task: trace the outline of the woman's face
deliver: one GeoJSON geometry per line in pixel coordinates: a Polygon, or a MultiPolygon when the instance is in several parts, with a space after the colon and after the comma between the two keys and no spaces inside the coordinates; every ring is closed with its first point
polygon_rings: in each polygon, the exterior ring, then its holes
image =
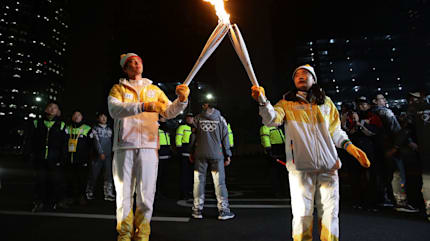
{"type": "Polygon", "coordinates": [[[294,76],[294,83],[297,89],[303,91],[307,91],[311,88],[314,83],[314,79],[311,73],[308,71],[304,69],[300,69],[298,70],[297,70],[294,76]]]}

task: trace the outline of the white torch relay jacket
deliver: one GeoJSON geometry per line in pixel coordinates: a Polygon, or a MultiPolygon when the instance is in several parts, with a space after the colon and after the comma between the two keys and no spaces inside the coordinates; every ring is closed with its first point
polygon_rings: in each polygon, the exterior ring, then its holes
{"type": "Polygon", "coordinates": [[[344,141],[348,140],[347,134],[342,130],[338,110],[328,96],[324,104],[320,105],[310,103],[300,95],[296,95],[301,101],[293,101],[281,100],[273,107],[269,102],[264,106],[260,107],[259,113],[263,120],[263,124],[269,126],[280,126],[284,122],[285,134],[285,145],[287,161],[287,169],[291,171],[295,170],[316,172],[323,171],[335,171],[341,167],[341,163],[337,154],[336,147],[341,148],[344,141]]]}
{"type": "Polygon", "coordinates": [[[182,111],[186,108],[188,102],[180,102],[178,98],[173,102],[170,101],[162,90],[155,85],[153,85],[151,80],[144,78],[139,83],[142,87],[139,94],[136,89],[132,87],[126,79],[120,79],[119,84],[115,84],[111,90],[108,99],[108,104],[109,112],[114,121],[114,138],[113,151],[120,149],[154,148],[159,148],[158,131],[158,113],[154,112],[142,112],[142,103],[149,102],[161,102],[167,104],[167,109],[161,115],[168,119],[176,117],[182,111]]]}

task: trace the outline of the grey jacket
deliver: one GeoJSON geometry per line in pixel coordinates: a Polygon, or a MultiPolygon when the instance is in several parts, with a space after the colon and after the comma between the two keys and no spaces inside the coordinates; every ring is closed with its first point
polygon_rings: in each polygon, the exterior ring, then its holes
{"type": "Polygon", "coordinates": [[[196,130],[191,137],[190,143],[194,150],[194,155],[196,159],[222,159],[226,156],[230,157],[232,155],[230,149],[228,134],[228,129],[227,124],[225,120],[217,109],[213,108],[211,112],[208,110],[201,113],[194,118],[194,123],[196,130]]]}
{"type": "Polygon", "coordinates": [[[94,141],[94,145],[96,150],[99,155],[103,154],[107,156],[110,156],[112,151],[112,129],[108,126],[103,127],[99,124],[97,124],[97,125],[93,127],[90,137],[92,137],[94,141]]]}

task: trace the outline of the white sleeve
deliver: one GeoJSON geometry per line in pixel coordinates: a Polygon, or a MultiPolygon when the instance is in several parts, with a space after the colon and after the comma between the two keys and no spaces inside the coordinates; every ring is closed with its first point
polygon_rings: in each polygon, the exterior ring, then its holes
{"type": "Polygon", "coordinates": [[[170,102],[169,101],[167,108],[162,115],[164,117],[168,119],[170,119],[174,118],[179,115],[182,111],[184,111],[188,104],[188,101],[184,102],[180,102],[179,99],[174,100],[176,101],[170,102]]]}
{"type": "Polygon", "coordinates": [[[121,119],[130,116],[136,115],[141,113],[142,112],[141,107],[142,103],[124,103],[120,101],[116,98],[112,96],[108,96],[108,106],[109,112],[112,118],[115,119],[121,119]]]}
{"type": "Polygon", "coordinates": [[[285,115],[284,110],[283,112],[282,108],[277,108],[277,110],[271,105],[269,101],[267,101],[267,102],[264,106],[260,106],[259,109],[259,114],[262,118],[262,123],[266,126],[272,127],[270,126],[276,127],[282,125],[282,121],[285,115]]]}

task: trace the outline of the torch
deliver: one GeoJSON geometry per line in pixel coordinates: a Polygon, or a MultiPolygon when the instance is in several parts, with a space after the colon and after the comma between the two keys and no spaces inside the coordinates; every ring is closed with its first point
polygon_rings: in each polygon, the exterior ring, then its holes
{"type": "MultiPolygon", "coordinates": [[[[230,23],[229,30],[230,28],[229,34],[231,41],[236,52],[245,68],[252,85],[259,86],[256,76],[254,72],[248,52],[245,43],[238,27],[236,24],[231,25],[230,23]]],[[[266,100],[265,96],[261,95],[259,97],[259,101],[263,103],[267,101],[266,100]]]]}
{"type": "Polygon", "coordinates": [[[197,61],[188,75],[184,82],[185,85],[189,85],[192,80],[196,74],[200,69],[202,66],[215,50],[222,41],[228,32],[228,25],[225,24],[221,22],[219,22],[219,23],[209,38],[200,55],[197,61]]]}
{"type": "MultiPolygon", "coordinates": [[[[212,34],[209,38],[200,56],[189,74],[183,84],[189,85],[192,80],[201,67],[215,50],[228,32],[229,32],[230,38],[236,52],[245,68],[247,73],[250,80],[253,85],[259,86],[256,76],[253,69],[247,49],[245,43],[237,25],[235,24],[231,25],[229,18],[230,17],[225,10],[224,5],[224,0],[203,0],[209,2],[215,6],[216,12],[219,18],[219,23],[212,34]]],[[[265,96],[259,96],[259,101],[264,103],[266,100],[265,96]]]]}
{"type": "Polygon", "coordinates": [[[220,44],[228,32],[228,27],[230,23],[229,16],[224,9],[224,4],[223,0],[206,0],[204,1],[209,2],[215,6],[217,16],[219,17],[219,22],[217,26],[207,41],[197,61],[193,67],[191,71],[185,80],[184,84],[188,85],[202,66],[220,44]]]}

